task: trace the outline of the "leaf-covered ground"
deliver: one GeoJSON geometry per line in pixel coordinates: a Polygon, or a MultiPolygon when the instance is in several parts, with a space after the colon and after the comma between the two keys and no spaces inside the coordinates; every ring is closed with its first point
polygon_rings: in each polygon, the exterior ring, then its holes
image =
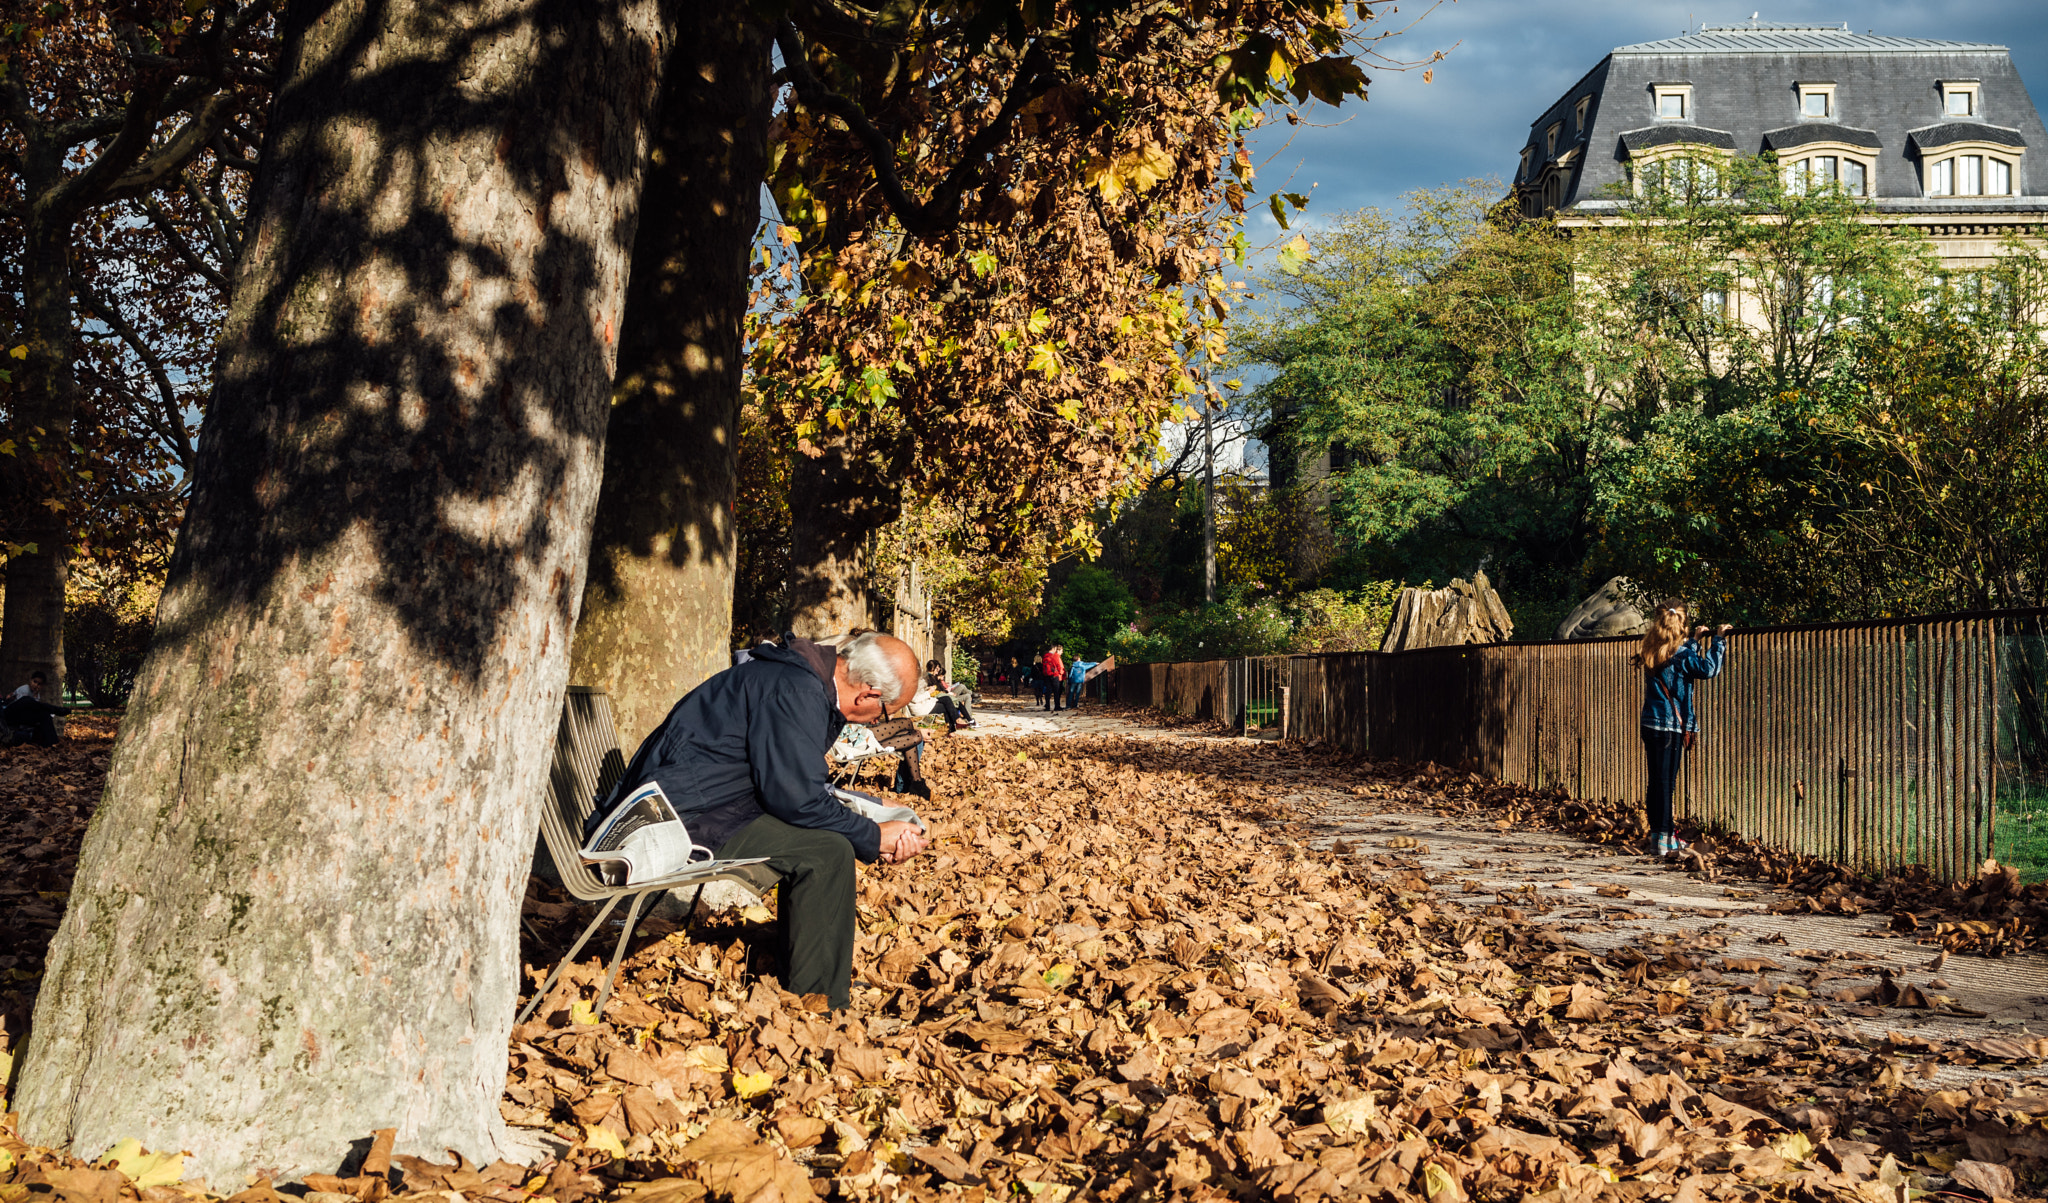
{"type": "MultiPolygon", "coordinates": [[[[1284,797],[1294,788],[1383,789],[1394,771],[1298,748],[1087,736],[943,741],[930,758],[937,846],[915,863],[862,870],[855,1007],[831,1016],[758,975],[766,912],[711,917],[690,931],[659,922],[646,932],[601,1023],[583,1023],[600,968],[594,955],[515,1034],[503,1113],[512,1124],[554,1133],[562,1151],[536,1170],[393,1159],[310,1184],[338,1196],[687,1203],[698,1198],[1338,1199],[1584,1203],[1600,1199],[1899,1201],[1916,1191],[1962,1186],[1994,1197],[2037,1198],[2048,1143],[2048,1080],[2038,1074],[2041,1041],[1992,1040],[1961,1050],[1906,1037],[1869,1041],[1808,993],[1771,985],[1720,955],[1712,935],[1602,956],[1496,902],[1440,887],[1424,870],[1311,848],[1284,797]],[[1963,1089],[1935,1089],[1932,1070],[1959,1061],[1994,1070],[1963,1089]]],[[[0,1203],[24,1203],[30,1194],[133,1196],[135,1180],[0,1141],[14,1159],[0,1203]]],[[[587,917],[536,885],[527,910],[529,973],[535,983],[587,917]]],[[[1444,780],[1436,803],[1509,806],[1513,799],[1444,780]]],[[[167,1203],[179,1186],[146,1188],[151,1203],[167,1203]]],[[[276,1203],[271,1192],[250,1190],[240,1203],[276,1203]]]]}

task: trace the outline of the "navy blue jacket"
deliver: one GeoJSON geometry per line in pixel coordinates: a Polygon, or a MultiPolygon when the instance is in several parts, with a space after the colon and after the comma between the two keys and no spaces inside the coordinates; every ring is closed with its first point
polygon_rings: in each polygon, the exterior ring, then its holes
{"type": "Polygon", "coordinates": [[[1692,682],[1717,676],[1725,664],[1727,640],[1717,638],[1705,651],[1689,638],[1663,666],[1645,672],[1644,697],[1640,721],[1644,729],[1670,732],[1699,731],[1692,695],[1692,682]]]}
{"type": "Polygon", "coordinates": [[[622,799],[648,780],[657,781],[699,844],[715,850],[755,819],[767,813],[795,826],[840,832],[862,860],[872,862],[879,856],[880,831],[876,823],[844,806],[831,791],[824,756],[844,726],[832,677],[834,651],[796,638],[789,647],[760,646],[748,661],[711,676],[677,703],[662,724],[639,747],[620,782],[593,817],[592,828],[622,799]]]}

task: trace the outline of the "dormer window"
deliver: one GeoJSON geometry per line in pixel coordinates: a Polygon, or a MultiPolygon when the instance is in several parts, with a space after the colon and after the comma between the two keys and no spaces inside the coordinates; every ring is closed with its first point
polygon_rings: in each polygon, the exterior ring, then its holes
{"type": "Polygon", "coordinates": [[[1520,177],[1525,183],[1533,178],[1531,163],[1533,152],[1533,147],[1525,147],[1521,153],[1520,177]]]}
{"type": "Polygon", "coordinates": [[[1975,80],[1946,80],[1940,82],[1943,101],[1943,114],[1951,117],[1972,118],[1980,115],[1980,82],[1975,80]]]}
{"type": "Polygon", "coordinates": [[[1828,119],[1836,116],[1835,85],[1831,82],[1818,82],[1802,81],[1797,85],[1800,105],[1799,114],[1803,119],[1828,119]]]}
{"type": "Polygon", "coordinates": [[[1581,134],[1585,131],[1587,114],[1590,106],[1591,96],[1580,98],[1576,105],[1574,115],[1574,132],[1581,134]]]}
{"type": "Polygon", "coordinates": [[[1689,84],[1660,84],[1653,86],[1656,118],[1660,120],[1673,120],[1688,121],[1693,119],[1692,90],[1689,84]]]}
{"type": "Polygon", "coordinates": [[[1555,156],[1559,137],[1562,129],[1562,122],[1551,125],[1546,132],[1546,154],[1551,157],[1555,156]]]}

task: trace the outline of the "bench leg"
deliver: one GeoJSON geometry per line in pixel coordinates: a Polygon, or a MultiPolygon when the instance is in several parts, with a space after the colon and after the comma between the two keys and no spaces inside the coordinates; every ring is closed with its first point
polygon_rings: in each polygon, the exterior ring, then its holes
{"type": "Polygon", "coordinates": [[[634,929],[647,893],[643,891],[634,895],[629,911],[616,944],[615,950],[594,1006],[593,1019],[600,1018],[611,993],[615,976],[634,929]]]}
{"type": "Polygon", "coordinates": [[[526,1021],[550,989],[574,960],[587,941],[616,905],[618,899],[616,895],[609,898],[572,947],[534,994],[526,1006],[515,1019],[515,1026],[526,1021]]]}

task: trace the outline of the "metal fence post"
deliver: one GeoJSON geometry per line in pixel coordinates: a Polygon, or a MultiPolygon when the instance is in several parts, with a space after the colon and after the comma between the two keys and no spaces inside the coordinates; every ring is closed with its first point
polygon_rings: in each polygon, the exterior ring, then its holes
{"type": "Polygon", "coordinates": [[[1855,809],[1858,771],[1850,767],[1847,757],[1841,757],[1838,766],[1838,824],[1837,859],[1839,863],[1854,866],[1857,836],[1855,809]]]}

